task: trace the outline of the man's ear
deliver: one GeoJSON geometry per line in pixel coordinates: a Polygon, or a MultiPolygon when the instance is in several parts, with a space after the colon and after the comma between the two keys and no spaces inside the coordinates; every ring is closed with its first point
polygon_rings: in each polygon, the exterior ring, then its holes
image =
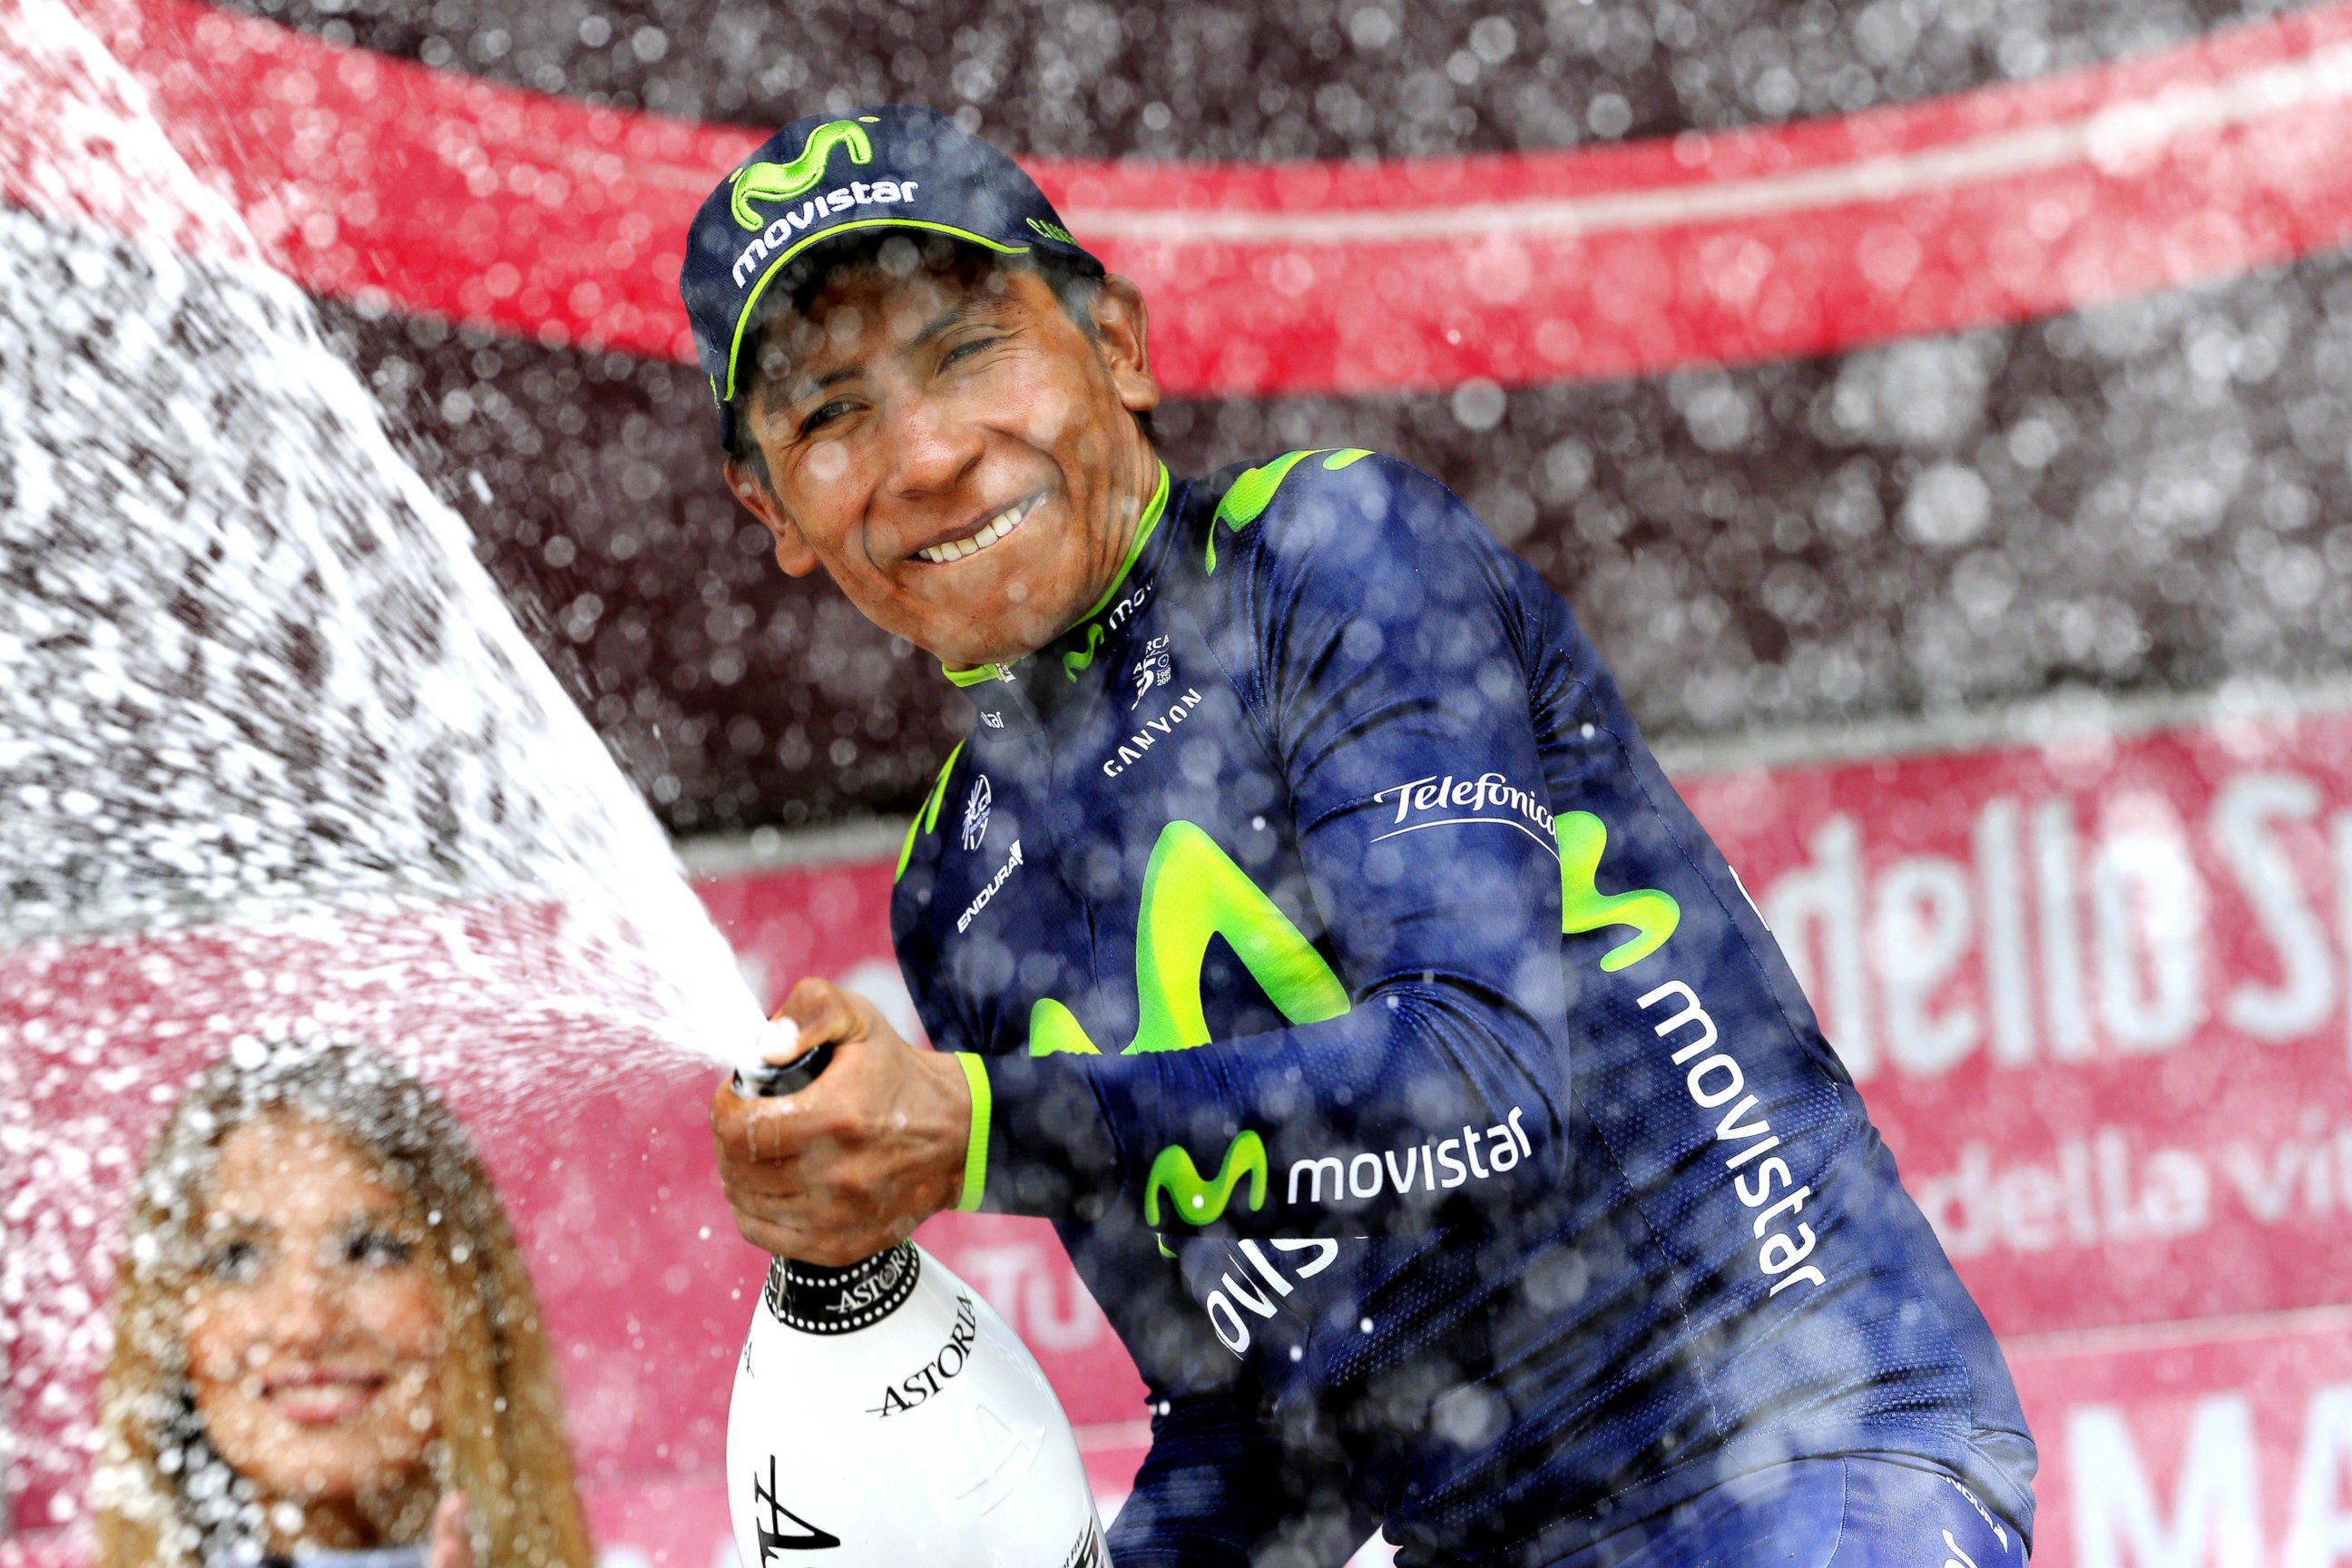
{"type": "Polygon", "coordinates": [[[1137,414],[1153,408],[1161,401],[1161,391],[1150,367],[1148,340],[1148,310],[1139,287],[1128,276],[1108,273],[1093,303],[1092,313],[1098,342],[1124,406],[1137,414]]]}
{"type": "Polygon", "coordinates": [[[806,576],[817,567],[818,558],[797,526],[781,506],[765,479],[730,457],[724,462],[724,479],[735,497],[764,524],[774,542],[774,555],[781,568],[792,577],[806,576]]]}

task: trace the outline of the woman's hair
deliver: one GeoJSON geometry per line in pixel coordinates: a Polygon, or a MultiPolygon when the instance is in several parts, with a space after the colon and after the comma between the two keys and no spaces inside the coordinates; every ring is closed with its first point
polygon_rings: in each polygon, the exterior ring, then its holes
{"type": "Polygon", "coordinates": [[[115,1308],[116,1340],[102,1385],[97,1519],[100,1568],[195,1568],[228,1549],[247,1556],[266,1541],[261,1500],[206,1440],[190,1384],[182,1317],[184,1290],[197,1270],[205,1206],[222,1142],[235,1128],[273,1113],[313,1121],[349,1141],[425,1220],[424,1258],[438,1295],[444,1331],[436,1480],[468,1494],[481,1568],[591,1568],[591,1552],[579,1504],[552,1356],[531,1286],[505,1215],[462,1126],[424,1083],[379,1051],[352,1042],[308,1040],[240,1046],[194,1080],[150,1151],[134,1191],[115,1308]]]}

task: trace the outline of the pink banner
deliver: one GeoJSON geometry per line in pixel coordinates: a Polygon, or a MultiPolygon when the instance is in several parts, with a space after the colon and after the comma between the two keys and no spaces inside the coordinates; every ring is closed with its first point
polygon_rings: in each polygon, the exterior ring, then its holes
{"type": "Polygon", "coordinates": [[[2271,1310],[2352,1300],[2352,1034],[2345,1007],[2352,928],[2352,718],[2333,714],[2011,750],[1707,776],[1686,788],[1781,939],[1917,1196],[1999,1330],[2008,1333],[2271,1310]]]}
{"type": "MultiPolygon", "coordinates": [[[[2352,1550],[2352,713],[2332,712],[2000,749],[1707,773],[1683,786],[1790,952],[1906,1175],[2009,1348],[2044,1457],[2041,1563],[2306,1568],[2352,1550]]],[[[726,1563],[721,1438],[729,1375],[763,1260],[737,1239],[710,1178],[702,1111],[711,1069],[673,1059],[657,1070],[617,1070],[626,1031],[614,1031],[584,1079],[534,1081],[529,1042],[591,1026],[517,1002],[562,985],[541,951],[541,915],[460,912],[412,921],[116,939],[0,954],[0,1019],[17,1029],[0,1214],[9,1239],[6,1417],[16,1446],[4,1563],[80,1562],[85,1552],[89,1431],[126,1187],[178,1081],[220,1053],[251,1009],[290,984],[336,986],[359,1029],[414,1028],[401,974],[415,952],[465,953],[481,979],[470,1001],[435,1013],[425,1068],[482,1142],[560,1349],[572,1439],[603,1564],[726,1563]],[[92,1064],[79,1043],[139,1019],[149,1054],[92,1064]]],[[[920,1237],[1019,1330],[1061,1392],[1107,1504],[1123,1493],[1147,1436],[1134,1369],[1042,1222],[943,1215],[920,1237]]],[[[887,860],[712,879],[701,891],[768,999],[807,973],[858,984],[912,1027],[887,939],[887,860]]]]}
{"type": "MultiPolygon", "coordinates": [[[[1999,750],[1721,773],[1686,779],[1682,786],[1780,936],[1906,1177],[1999,1330],[2007,1334],[2290,1309],[2352,1299],[2352,715],[2332,713],[1999,750]]],[[[904,1018],[909,1011],[887,944],[887,862],[718,879],[703,895],[757,980],[776,993],[803,973],[863,984],[904,1018]]]]}
{"type": "MultiPolygon", "coordinates": [[[[2086,733],[2027,746],[1707,773],[1681,784],[1782,940],[1906,1175],[2010,1352],[2043,1457],[2039,1563],[2101,1568],[2301,1568],[2352,1555],[2351,1379],[2352,1268],[2352,714],[2329,711],[2126,735],[2086,733]]],[[[988,1230],[946,1215],[924,1233],[1028,1338],[1104,1463],[1133,1463],[1139,1386],[1045,1228],[988,1230]]],[[[803,971],[857,978],[907,1013],[883,931],[890,865],[877,862],[717,879],[703,893],[752,973],[775,989],[803,971]]]]}
{"type": "Polygon", "coordinates": [[[2352,1554],[2352,1311],[2332,1309],[2260,1321],[2133,1331],[2013,1351],[2012,1363],[2042,1457],[2036,1563],[2042,1568],[2324,1568],[2352,1554]]]}

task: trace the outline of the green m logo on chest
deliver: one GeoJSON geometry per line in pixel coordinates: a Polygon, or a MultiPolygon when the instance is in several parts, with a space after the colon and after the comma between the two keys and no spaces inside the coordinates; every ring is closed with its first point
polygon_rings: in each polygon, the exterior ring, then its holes
{"type": "Polygon", "coordinates": [[[1633,934],[1601,956],[1600,968],[1613,973],[1659,951],[1679,927],[1681,910],[1673,896],[1654,889],[1636,889],[1615,894],[1602,894],[1595,882],[1608,837],[1606,826],[1598,816],[1585,811],[1570,811],[1555,817],[1554,830],[1560,858],[1563,933],[1576,935],[1611,928],[1629,929],[1633,934]]]}
{"type": "MultiPolygon", "coordinates": [[[[1179,819],[1163,828],[1146,867],[1136,929],[1138,1026],[1121,1055],[1187,1049],[1211,1043],[1202,989],[1202,967],[1212,938],[1222,937],[1287,1022],[1300,1026],[1343,1016],[1351,1006],[1345,986],[1301,931],[1200,826],[1179,819]]],[[[1600,967],[1612,973],[1657,952],[1678,928],[1681,910],[1673,897],[1652,888],[1604,895],[1595,882],[1607,838],[1605,825],[1590,812],[1569,812],[1554,820],[1561,860],[1562,931],[1570,935],[1619,927],[1633,933],[1603,956],[1600,967]]],[[[1244,1129],[1230,1142],[1213,1177],[1204,1176],[1189,1149],[1175,1143],[1160,1150],[1146,1175],[1146,1223],[1161,1224],[1163,1194],[1177,1216],[1196,1226],[1221,1219],[1236,1191],[1245,1187],[1251,1211],[1264,1207],[1269,1160],[1261,1134],[1244,1129]]],[[[1047,996],[1034,1004],[1030,1016],[1029,1055],[1098,1055],[1100,1050],[1066,1004],[1047,996]]]]}
{"type": "MultiPolygon", "coordinates": [[[[1348,1013],[1351,1003],[1339,978],[1301,931],[1199,826],[1179,819],[1163,828],[1147,864],[1139,902],[1136,941],[1138,1029],[1121,1054],[1187,1049],[1210,1043],[1202,993],[1202,970],[1212,937],[1223,937],[1274,1005],[1294,1025],[1318,1022],[1348,1013]]],[[[1047,996],[1035,1003],[1030,1017],[1029,1055],[1101,1053],[1066,1005],[1047,996]]]]}
{"type": "Polygon", "coordinates": [[[730,212],[740,226],[749,232],[765,227],[765,220],[751,209],[751,202],[774,203],[791,201],[824,180],[834,152],[845,146],[854,165],[867,165],[873,161],[872,145],[863,124],[879,122],[875,116],[855,120],[837,120],[819,126],[810,133],[800,153],[788,163],[753,162],[733,174],[730,212]]]}
{"type": "MultiPolygon", "coordinates": [[[[1188,1049],[1210,1043],[1202,989],[1202,967],[1212,938],[1222,937],[1284,1017],[1295,1026],[1323,1021],[1349,1012],[1350,999],[1337,975],[1297,926],[1201,826],[1180,819],[1163,828],[1147,865],[1139,902],[1137,932],[1138,1028],[1121,1054],[1188,1049]]],[[[1268,1154],[1259,1132],[1245,1130],[1232,1139],[1213,1177],[1204,1177],[1189,1150],[1173,1143],[1160,1151],[1148,1172],[1144,1205],[1146,1223],[1161,1225],[1164,1194],[1175,1215],[1192,1226],[1206,1226],[1222,1217],[1235,1192],[1245,1185],[1251,1211],[1264,1207],[1269,1176],[1268,1154]]],[[[1069,1007],[1050,997],[1038,1000],[1031,1013],[1029,1054],[1100,1054],[1069,1007]]]]}

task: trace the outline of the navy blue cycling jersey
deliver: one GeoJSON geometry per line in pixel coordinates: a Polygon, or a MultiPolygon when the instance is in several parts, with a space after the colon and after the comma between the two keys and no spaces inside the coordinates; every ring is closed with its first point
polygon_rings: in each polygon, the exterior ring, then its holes
{"type": "Polygon", "coordinates": [[[1121,1567],[1263,1561],[1279,1542],[1334,1563],[1378,1522],[1409,1563],[1543,1563],[1734,1475],[1792,1458],[1885,1452],[1944,1468],[2025,1531],[2034,1454],[2001,1353],[1913,1202],[1759,916],[1656,764],[1569,607],[1443,487],[1401,462],[1344,449],[1159,486],[1111,592],[1060,642],[1014,664],[955,673],[976,714],[908,835],[892,911],[900,964],[935,1043],[972,1056],[985,1208],[1050,1217],[1150,1384],[1155,1442],[1111,1542],[1121,1567]]]}

